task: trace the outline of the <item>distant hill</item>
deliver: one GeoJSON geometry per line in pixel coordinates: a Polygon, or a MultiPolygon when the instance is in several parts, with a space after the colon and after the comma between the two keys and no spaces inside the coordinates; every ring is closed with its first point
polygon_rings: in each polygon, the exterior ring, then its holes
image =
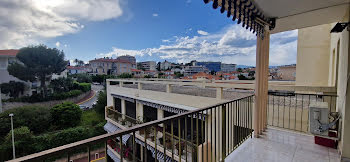
{"type": "MultiPolygon", "coordinates": [[[[243,68],[241,69],[248,68],[254,68],[255,66],[241,65],[237,65],[236,68],[243,68]]],[[[269,66],[269,68],[276,68],[279,66],[269,66]]]]}
{"type": "Polygon", "coordinates": [[[246,68],[251,68],[255,66],[242,65],[237,65],[236,68],[243,68],[241,69],[246,68]]]}

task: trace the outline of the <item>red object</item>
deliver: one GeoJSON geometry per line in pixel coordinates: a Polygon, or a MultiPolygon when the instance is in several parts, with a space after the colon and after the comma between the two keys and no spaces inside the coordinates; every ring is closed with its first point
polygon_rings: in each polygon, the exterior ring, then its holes
{"type": "MultiPolygon", "coordinates": [[[[337,146],[337,141],[330,139],[322,137],[316,136],[314,138],[315,144],[316,144],[332,148],[336,148],[337,146]]],[[[336,133],[334,132],[329,132],[328,136],[331,137],[336,137],[336,133]]]]}

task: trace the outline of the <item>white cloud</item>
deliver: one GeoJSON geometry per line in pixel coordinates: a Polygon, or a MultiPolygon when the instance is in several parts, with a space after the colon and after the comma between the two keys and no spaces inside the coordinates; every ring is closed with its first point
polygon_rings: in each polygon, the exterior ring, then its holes
{"type": "Polygon", "coordinates": [[[60,42],[57,42],[55,43],[56,47],[60,47],[60,42]]]}
{"type": "Polygon", "coordinates": [[[153,13],[152,16],[154,17],[158,17],[159,15],[157,13],[153,13]]]}
{"type": "Polygon", "coordinates": [[[197,33],[201,35],[208,35],[209,33],[202,30],[198,30],[197,33]]]}
{"type": "Polygon", "coordinates": [[[193,2],[190,0],[186,0],[186,2],[187,4],[193,2]]]}
{"type": "Polygon", "coordinates": [[[0,0],[0,49],[13,48],[20,48],[32,44],[42,43],[47,39],[77,32],[84,28],[82,21],[100,21],[120,17],[123,12],[120,5],[120,0],[102,0],[98,1],[92,0],[14,0],[0,0]]]}
{"type": "MultiPolygon", "coordinates": [[[[206,35],[195,36],[191,37],[187,36],[181,37],[174,37],[174,39],[164,40],[162,41],[165,43],[156,48],[147,48],[139,50],[130,50],[113,47],[111,52],[98,54],[97,57],[102,57],[106,56],[110,57],[114,55],[118,56],[127,54],[134,56],[138,56],[138,58],[145,58],[149,60],[165,59],[170,61],[181,62],[188,62],[195,59],[201,61],[221,61],[225,63],[233,63],[247,65],[255,65],[256,51],[256,36],[238,25],[230,25],[219,32],[206,35]]],[[[278,65],[291,64],[296,62],[296,46],[297,42],[296,38],[295,31],[294,31],[271,35],[270,52],[270,65],[278,65]]]]}

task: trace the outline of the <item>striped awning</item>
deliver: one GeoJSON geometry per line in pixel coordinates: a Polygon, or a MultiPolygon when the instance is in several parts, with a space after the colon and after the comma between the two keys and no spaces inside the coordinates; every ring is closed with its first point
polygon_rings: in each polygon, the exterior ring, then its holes
{"type": "Polygon", "coordinates": [[[263,38],[265,25],[266,27],[267,25],[271,31],[275,26],[275,19],[273,18],[267,18],[258,8],[254,3],[253,0],[208,0],[204,0],[204,3],[208,3],[211,1],[213,1],[213,8],[216,9],[220,6],[221,7],[220,12],[223,13],[227,10],[227,17],[231,19],[231,15],[234,22],[237,18],[237,24],[241,24],[242,22],[242,27],[248,29],[254,33],[262,38],[263,38]]]}
{"type": "MultiPolygon", "coordinates": [[[[108,132],[109,133],[113,133],[119,130],[123,130],[122,129],[109,122],[107,122],[104,126],[104,130],[108,132]]],[[[123,144],[126,144],[131,135],[130,134],[126,134],[122,136],[122,140],[123,144]]],[[[116,138],[119,140],[119,137],[116,138]]]]}
{"type": "MultiPolygon", "coordinates": [[[[164,153],[163,153],[159,151],[157,151],[157,160],[165,162],[164,161],[164,153]]],[[[147,143],[147,147],[146,148],[152,152],[152,157],[155,158],[156,158],[155,153],[156,152],[155,149],[156,148],[154,148],[148,144],[147,143]]],[[[145,147],[145,143],[142,141],[136,138],[135,137],[135,142],[141,145],[141,146],[145,147]]],[[[172,161],[171,158],[172,157],[166,156],[166,162],[170,162],[172,161]]]]}
{"type": "Polygon", "coordinates": [[[111,94],[113,97],[121,99],[134,103],[135,101],[135,99],[128,97],[114,94],[111,94]]]}
{"type": "Polygon", "coordinates": [[[137,99],[138,102],[143,104],[144,105],[145,105],[159,109],[163,109],[162,110],[178,114],[188,111],[186,110],[185,110],[169,106],[155,103],[150,102],[137,99]]]}
{"type": "Polygon", "coordinates": [[[108,147],[107,153],[110,158],[115,162],[120,162],[120,160],[108,147]]]}

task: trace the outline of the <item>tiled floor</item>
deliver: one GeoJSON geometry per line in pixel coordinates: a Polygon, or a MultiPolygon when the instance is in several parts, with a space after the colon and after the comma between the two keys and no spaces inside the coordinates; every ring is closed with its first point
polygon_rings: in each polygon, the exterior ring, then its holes
{"type": "Polygon", "coordinates": [[[287,131],[271,128],[270,128],[259,138],[255,138],[249,139],[240,146],[231,154],[224,161],[251,162],[336,162],[340,161],[340,157],[338,154],[336,149],[333,149],[314,144],[313,136],[287,131]]]}

